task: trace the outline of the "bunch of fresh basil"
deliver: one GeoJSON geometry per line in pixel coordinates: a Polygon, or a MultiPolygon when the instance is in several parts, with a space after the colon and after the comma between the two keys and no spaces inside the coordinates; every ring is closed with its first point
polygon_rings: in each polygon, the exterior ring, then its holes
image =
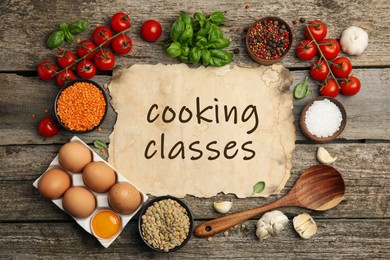
{"type": "Polygon", "coordinates": [[[203,14],[196,12],[193,19],[186,13],[181,13],[180,16],[173,24],[170,31],[170,35],[166,47],[166,52],[170,57],[179,58],[182,62],[196,64],[201,62],[206,66],[208,65],[218,67],[223,66],[231,62],[233,57],[232,52],[221,49],[230,46],[230,40],[223,37],[223,34],[219,26],[224,24],[225,18],[221,11],[213,12],[207,19],[203,14]]]}
{"type": "Polygon", "coordinates": [[[73,43],[74,41],[74,34],[78,34],[83,32],[87,29],[88,23],[87,21],[83,20],[78,20],[69,25],[68,24],[64,22],[60,22],[60,29],[53,32],[49,37],[47,41],[47,47],[51,49],[61,46],[65,39],[68,43],[73,43]]]}

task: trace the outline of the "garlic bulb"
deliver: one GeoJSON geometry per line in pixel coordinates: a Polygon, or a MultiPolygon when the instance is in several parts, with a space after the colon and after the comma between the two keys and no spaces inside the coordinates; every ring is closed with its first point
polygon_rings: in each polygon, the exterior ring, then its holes
{"type": "Polygon", "coordinates": [[[214,208],[218,213],[222,213],[222,214],[226,213],[230,210],[232,206],[232,202],[230,201],[223,201],[219,202],[214,202],[213,204],[214,208]]]}
{"type": "Polygon", "coordinates": [[[321,163],[329,165],[335,162],[338,156],[332,157],[326,149],[322,147],[319,147],[317,151],[317,160],[321,163]]]}
{"type": "Polygon", "coordinates": [[[308,214],[304,213],[297,216],[293,218],[293,224],[294,228],[299,235],[304,239],[308,239],[317,233],[317,226],[315,222],[312,217],[308,214]]]}
{"type": "Polygon", "coordinates": [[[259,239],[261,241],[273,235],[276,235],[280,233],[284,229],[288,222],[288,218],[281,212],[277,210],[273,210],[275,211],[268,212],[263,215],[258,221],[256,225],[256,235],[259,239]]]}
{"type": "Polygon", "coordinates": [[[355,26],[351,26],[343,31],[342,36],[340,40],[340,44],[342,51],[351,55],[361,55],[367,46],[368,44],[368,35],[366,31],[360,28],[355,26]]]}

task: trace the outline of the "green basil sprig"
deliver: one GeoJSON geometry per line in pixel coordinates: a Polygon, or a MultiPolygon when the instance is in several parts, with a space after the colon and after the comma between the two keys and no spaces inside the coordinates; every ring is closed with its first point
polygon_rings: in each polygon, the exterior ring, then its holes
{"type": "Polygon", "coordinates": [[[165,51],[169,57],[177,58],[182,62],[195,64],[202,63],[206,66],[214,66],[218,67],[223,66],[231,62],[233,58],[232,51],[222,50],[230,45],[230,40],[223,37],[223,34],[219,26],[223,25],[225,22],[225,17],[221,11],[218,11],[211,14],[208,18],[199,12],[195,13],[192,18],[186,13],[181,13],[179,17],[172,25],[169,37],[166,42],[165,51]]]}
{"type": "Polygon", "coordinates": [[[84,20],[78,20],[69,25],[68,24],[64,22],[60,22],[60,26],[59,30],[54,31],[49,37],[47,41],[47,47],[51,49],[57,48],[57,47],[61,46],[65,39],[68,43],[73,43],[74,41],[74,35],[77,34],[84,32],[87,28],[88,26],[88,22],[84,20]]]}

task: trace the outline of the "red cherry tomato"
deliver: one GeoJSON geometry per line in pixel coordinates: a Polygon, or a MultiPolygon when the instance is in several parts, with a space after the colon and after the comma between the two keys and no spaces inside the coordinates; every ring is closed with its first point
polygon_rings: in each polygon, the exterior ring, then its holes
{"type": "Polygon", "coordinates": [[[343,95],[350,96],[356,95],[360,90],[361,86],[360,80],[356,77],[354,76],[350,76],[350,77],[346,79],[342,79],[340,82],[341,91],[343,95]]]}
{"type": "Polygon", "coordinates": [[[323,60],[318,60],[312,63],[310,70],[310,74],[312,78],[318,81],[322,81],[326,79],[328,77],[329,73],[329,69],[325,61],[323,60]]]}
{"type": "Polygon", "coordinates": [[[147,20],[142,24],[141,31],[141,35],[143,39],[149,42],[153,42],[157,40],[158,40],[161,35],[162,31],[162,27],[160,23],[158,21],[154,20],[147,20]]]}
{"type": "Polygon", "coordinates": [[[40,120],[38,127],[38,131],[41,136],[46,137],[52,137],[58,133],[59,129],[55,122],[54,118],[49,117],[45,117],[40,120]]]}
{"type": "Polygon", "coordinates": [[[111,47],[114,52],[121,55],[126,54],[129,52],[130,52],[132,45],[132,41],[130,37],[125,34],[121,34],[114,38],[111,43],[111,47]]]}
{"type": "Polygon", "coordinates": [[[80,62],[79,62],[76,68],[77,73],[80,78],[89,79],[95,76],[96,72],[96,68],[94,64],[90,61],[88,60],[84,60],[80,62]]]}
{"type": "Polygon", "coordinates": [[[128,15],[122,12],[118,12],[112,16],[110,23],[110,25],[114,32],[120,32],[125,30],[131,27],[130,18],[128,15]]]}
{"type": "Polygon", "coordinates": [[[96,48],[95,44],[88,40],[83,40],[85,41],[81,41],[77,46],[77,53],[79,57],[83,57],[86,56],[85,58],[89,60],[91,60],[95,55],[95,51],[92,51],[96,48]],[[88,56],[85,55],[89,54],[88,55],[88,56]]]}
{"type": "Polygon", "coordinates": [[[340,52],[340,46],[337,40],[333,39],[325,39],[321,41],[320,40],[319,45],[320,49],[327,60],[332,60],[336,58],[340,52]]]}
{"type": "Polygon", "coordinates": [[[312,40],[314,38],[317,42],[321,41],[322,40],[326,37],[327,31],[327,29],[326,24],[319,20],[315,20],[313,21],[309,21],[307,25],[304,30],[304,32],[306,39],[312,40]],[[313,38],[311,37],[312,34],[313,38]]]}
{"type": "Polygon", "coordinates": [[[309,40],[302,40],[298,45],[296,49],[296,54],[299,59],[304,60],[309,60],[313,58],[316,54],[317,52],[317,48],[313,41],[309,40]]]}
{"type": "MultiPolygon", "coordinates": [[[[111,38],[113,34],[111,30],[106,26],[98,26],[93,32],[92,37],[93,41],[97,46],[101,44],[107,40],[107,39],[111,38]]],[[[110,41],[109,41],[104,44],[101,46],[106,47],[110,45],[110,41]]]]}
{"type": "Polygon", "coordinates": [[[53,78],[52,76],[55,72],[56,74],[57,69],[56,65],[49,61],[43,61],[38,65],[37,70],[38,76],[43,80],[47,80],[45,81],[52,80],[53,78]]]}
{"type": "Polygon", "coordinates": [[[59,67],[64,68],[65,68],[71,65],[77,60],[76,56],[73,52],[67,51],[61,51],[57,54],[57,58],[56,59],[59,66],[59,67]]]}
{"type": "Polygon", "coordinates": [[[326,96],[334,98],[339,94],[340,90],[335,80],[333,79],[327,79],[320,87],[320,92],[321,96],[326,96]]]}
{"type": "Polygon", "coordinates": [[[94,57],[94,62],[97,68],[104,71],[106,70],[110,70],[114,67],[115,63],[115,58],[114,54],[111,51],[104,49],[97,52],[95,58],[94,57]]]}
{"type": "Polygon", "coordinates": [[[334,60],[331,65],[331,69],[336,78],[347,78],[351,72],[352,70],[352,65],[349,59],[345,57],[339,57],[334,60]]]}
{"type": "Polygon", "coordinates": [[[75,77],[74,73],[70,70],[65,70],[61,72],[56,76],[56,82],[59,87],[61,87],[68,82],[69,82],[75,79],[75,77]]]}

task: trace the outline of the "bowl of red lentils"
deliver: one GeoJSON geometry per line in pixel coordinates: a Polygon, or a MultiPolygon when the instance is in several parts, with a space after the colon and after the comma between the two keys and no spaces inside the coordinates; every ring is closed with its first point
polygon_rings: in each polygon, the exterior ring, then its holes
{"type": "Polygon", "coordinates": [[[93,131],[101,125],[107,113],[108,105],[108,100],[103,88],[98,84],[90,80],[74,80],[64,85],[58,93],[55,99],[54,108],[55,115],[60,126],[69,131],[75,133],[85,133],[93,131]]]}
{"type": "Polygon", "coordinates": [[[249,27],[246,36],[246,46],[249,56],[255,61],[263,65],[271,65],[279,62],[286,56],[292,45],[293,37],[291,28],[285,21],[277,17],[269,16],[260,19],[249,27]]]}

